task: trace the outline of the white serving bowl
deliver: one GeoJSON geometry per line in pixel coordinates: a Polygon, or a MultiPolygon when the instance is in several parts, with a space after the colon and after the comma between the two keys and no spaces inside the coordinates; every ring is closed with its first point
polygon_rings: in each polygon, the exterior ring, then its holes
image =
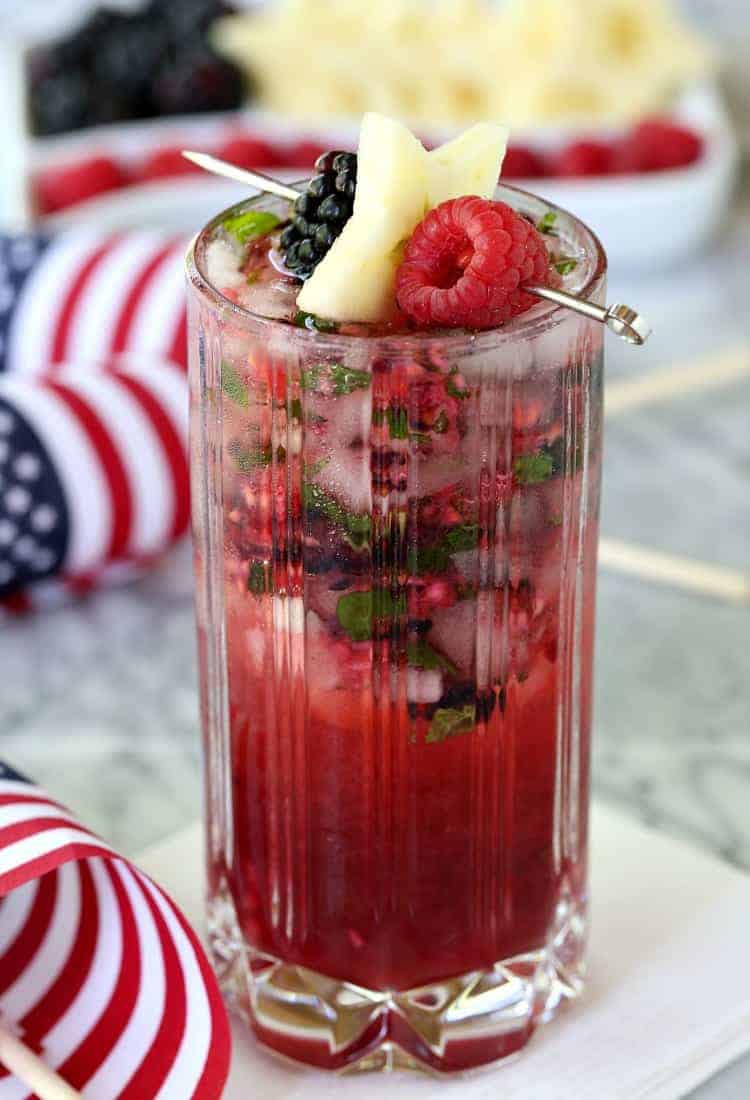
{"type": "MultiPolygon", "coordinates": [[[[548,198],[586,221],[601,237],[613,267],[647,272],[676,265],[691,257],[714,236],[728,209],[737,172],[737,143],[722,97],[714,85],[701,85],[684,94],[671,115],[697,131],[704,139],[704,154],[698,162],[685,168],[661,172],[579,179],[550,177],[507,181],[548,198]]],[[[34,143],[32,162],[37,169],[105,151],[128,161],[160,146],[218,141],[232,129],[244,129],[288,145],[307,139],[333,147],[356,147],[357,127],[348,125],[301,126],[262,112],[246,111],[236,115],[155,120],[144,123],[125,123],[34,143]]],[[[82,202],[46,220],[51,225],[79,224],[87,221],[113,228],[160,225],[177,230],[193,231],[218,210],[247,194],[241,186],[196,175],[136,185],[82,202]]],[[[552,151],[577,136],[572,130],[547,129],[513,135],[514,142],[552,151]]],[[[435,130],[436,139],[447,135],[435,130]]]]}

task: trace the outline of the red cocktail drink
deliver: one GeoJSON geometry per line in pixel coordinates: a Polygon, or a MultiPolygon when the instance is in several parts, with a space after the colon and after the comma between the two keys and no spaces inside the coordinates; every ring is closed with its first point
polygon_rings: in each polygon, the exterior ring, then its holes
{"type": "MultiPolygon", "coordinates": [[[[590,321],[542,304],[500,329],[484,332],[416,330],[405,323],[329,326],[294,310],[293,282],[274,267],[277,228],[256,218],[281,209],[265,199],[219,218],[199,236],[190,258],[196,559],[209,822],[209,911],[214,954],[227,990],[262,1039],[282,1053],[325,1067],[419,1064],[446,1071],[484,1064],[519,1049],[539,1022],[580,989],[586,925],[586,870],[592,658],[601,418],[601,334],[590,321]],[[271,229],[238,243],[235,228],[247,212],[271,229]]],[[[556,225],[551,247],[565,255],[563,285],[598,300],[604,292],[604,260],[597,242],[578,221],[508,188],[502,197],[536,222],[556,225]]]]}

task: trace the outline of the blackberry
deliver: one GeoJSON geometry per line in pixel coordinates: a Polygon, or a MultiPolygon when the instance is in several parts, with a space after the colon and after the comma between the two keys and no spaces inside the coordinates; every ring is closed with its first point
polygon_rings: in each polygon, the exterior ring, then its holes
{"type": "Polygon", "coordinates": [[[89,124],[92,120],[95,98],[89,81],[79,73],[71,72],[52,75],[39,82],[32,92],[30,106],[33,130],[37,135],[50,135],[80,128],[89,124]]]}
{"type": "Polygon", "coordinates": [[[244,99],[245,87],[243,76],[234,64],[219,56],[209,46],[203,46],[194,52],[185,54],[161,70],[153,85],[152,96],[157,111],[164,114],[185,113],[235,109],[241,106],[244,99]]]}
{"type": "Polygon", "coordinates": [[[305,190],[295,202],[290,224],[282,233],[279,246],[287,268],[301,279],[308,279],[330,249],[352,214],[357,174],[357,155],[333,150],[319,157],[315,165],[316,173],[305,190]]]}
{"type": "Polygon", "coordinates": [[[147,117],[154,113],[151,97],[151,87],[154,76],[166,59],[169,44],[163,30],[144,18],[133,17],[124,24],[116,34],[108,34],[101,43],[93,60],[92,68],[95,87],[99,89],[117,90],[128,104],[130,116],[147,117]]]}

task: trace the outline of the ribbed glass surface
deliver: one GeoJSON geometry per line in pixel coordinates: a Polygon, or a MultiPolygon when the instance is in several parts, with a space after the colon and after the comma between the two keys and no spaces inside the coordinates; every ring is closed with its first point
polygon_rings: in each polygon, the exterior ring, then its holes
{"type": "MultiPolygon", "coordinates": [[[[193,494],[208,807],[209,906],[215,956],[227,990],[261,1037],[282,1052],[319,1065],[382,1068],[406,1062],[448,1071],[495,1060],[523,1046],[535,1024],[580,988],[585,927],[591,683],[601,431],[602,337],[599,328],[571,313],[541,308],[502,331],[478,336],[344,337],[255,318],[225,303],[201,277],[201,240],[191,261],[191,309],[193,494]]],[[[561,214],[558,225],[588,264],[587,295],[602,300],[604,259],[584,227],[561,214]]]]}

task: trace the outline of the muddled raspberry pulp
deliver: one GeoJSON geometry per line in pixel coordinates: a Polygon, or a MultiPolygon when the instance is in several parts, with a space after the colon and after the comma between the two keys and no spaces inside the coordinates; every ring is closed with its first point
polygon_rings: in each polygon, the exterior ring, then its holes
{"type": "MultiPolygon", "coordinates": [[[[599,333],[570,313],[519,347],[489,338],[380,340],[381,329],[350,328],[373,337],[328,343],[288,326],[249,334],[227,317],[221,335],[223,403],[221,422],[224,601],[231,755],[231,855],[211,866],[211,890],[230,893],[246,940],[257,951],[372,990],[412,989],[546,947],[561,905],[584,905],[599,425],[593,412],[601,379],[599,333]]],[[[291,320],[292,298],[268,259],[268,245],[254,241],[243,255],[240,278],[218,288],[248,307],[271,298],[261,309],[291,320]]],[[[414,1056],[448,1070],[495,1060],[525,1041],[515,1033],[450,1046],[441,1058],[415,1046],[414,1056]]],[[[368,1033],[342,1051],[314,1049],[302,1039],[263,1036],[286,1053],[331,1067],[358,1060],[374,1037],[368,1033]]],[[[571,254],[573,244],[552,236],[551,245],[571,254]]]]}

